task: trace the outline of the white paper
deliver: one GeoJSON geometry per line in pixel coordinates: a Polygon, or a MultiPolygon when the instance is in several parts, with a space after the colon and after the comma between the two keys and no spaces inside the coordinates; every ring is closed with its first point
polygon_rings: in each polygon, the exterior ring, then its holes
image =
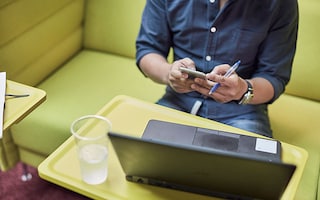
{"type": "Polygon", "coordinates": [[[269,153],[276,154],[277,152],[277,142],[272,140],[265,139],[259,138],[257,138],[256,143],[256,145],[255,150],[258,151],[269,153]]]}
{"type": "Polygon", "coordinates": [[[6,84],[6,72],[0,72],[0,139],[2,138],[3,134],[3,127],[4,119],[3,121],[4,113],[4,106],[5,100],[6,84]]]}

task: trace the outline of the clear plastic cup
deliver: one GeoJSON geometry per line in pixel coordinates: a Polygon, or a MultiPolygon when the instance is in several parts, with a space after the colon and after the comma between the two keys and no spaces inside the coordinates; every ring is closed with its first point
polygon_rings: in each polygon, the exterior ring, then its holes
{"type": "Polygon", "coordinates": [[[74,121],[71,125],[71,132],[74,137],[77,147],[78,159],[79,159],[81,175],[84,182],[92,185],[103,183],[107,179],[108,173],[108,139],[107,134],[111,129],[111,122],[106,118],[101,116],[95,115],[87,115],[81,117],[74,121]]]}

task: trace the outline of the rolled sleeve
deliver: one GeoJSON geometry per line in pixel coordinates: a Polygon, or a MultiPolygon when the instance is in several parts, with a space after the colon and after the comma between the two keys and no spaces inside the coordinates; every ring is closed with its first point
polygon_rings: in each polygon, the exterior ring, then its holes
{"type": "Polygon", "coordinates": [[[269,81],[272,85],[274,89],[274,95],[272,99],[269,103],[274,102],[285,90],[285,88],[290,79],[292,68],[293,61],[296,49],[297,34],[298,28],[298,9],[297,4],[292,4],[287,6],[284,8],[279,7],[279,13],[276,23],[274,24],[265,40],[263,42],[260,49],[258,59],[258,66],[257,70],[253,75],[253,77],[260,77],[264,78],[269,81]]]}
{"type": "Polygon", "coordinates": [[[169,27],[166,20],[166,16],[165,5],[165,1],[153,0],[148,0],[144,9],[142,19],[140,30],[139,34],[136,41],[136,63],[139,68],[139,63],[142,57],[147,54],[152,53],[156,53],[161,55],[167,58],[171,45],[171,34],[169,30],[169,27]]]}

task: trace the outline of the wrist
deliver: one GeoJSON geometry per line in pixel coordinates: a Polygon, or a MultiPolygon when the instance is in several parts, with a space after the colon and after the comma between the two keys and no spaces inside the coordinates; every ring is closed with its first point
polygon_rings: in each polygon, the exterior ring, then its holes
{"type": "Polygon", "coordinates": [[[163,80],[163,83],[167,85],[170,85],[171,83],[170,78],[173,65],[173,64],[168,63],[164,63],[162,66],[162,69],[166,69],[166,71],[165,75],[162,80],[163,80]]]}
{"type": "Polygon", "coordinates": [[[236,101],[240,101],[244,95],[247,91],[248,87],[248,84],[246,80],[239,77],[239,83],[240,81],[239,88],[239,89],[235,99],[236,101]]]}
{"type": "Polygon", "coordinates": [[[249,104],[252,99],[254,95],[253,90],[254,92],[253,87],[249,80],[243,80],[246,82],[246,86],[247,84],[246,90],[243,94],[240,99],[237,100],[238,104],[249,104]]]}

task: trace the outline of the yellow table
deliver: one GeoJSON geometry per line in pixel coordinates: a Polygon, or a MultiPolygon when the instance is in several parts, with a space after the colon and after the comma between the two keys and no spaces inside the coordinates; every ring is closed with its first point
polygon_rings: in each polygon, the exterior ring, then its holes
{"type": "Polygon", "coordinates": [[[46,98],[46,94],[43,90],[15,82],[8,80],[7,81],[7,88],[6,93],[9,94],[13,94],[22,95],[26,94],[30,95],[26,97],[16,98],[6,97],[5,105],[4,120],[4,128],[3,126],[4,133],[11,126],[16,123],[20,121],[24,118],[37,107],[42,103],[44,102],[46,98]]]}
{"type": "Polygon", "coordinates": [[[5,102],[4,118],[3,129],[3,137],[0,141],[0,169],[5,170],[11,167],[16,162],[17,158],[17,152],[14,145],[10,134],[8,134],[9,129],[13,124],[17,123],[25,117],[43,102],[45,101],[46,95],[45,91],[32,87],[12,81],[8,80],[7,79],[6,94],[13,94],[20,95],[27,94],[30,96],[18,98],[6,97],[5,102]]]}
{"type": "MultiPolygon", "coordinates": [[[[217,199],[212,197],[206,196],[141,184],[133,183],[127,181],[112,147],[110,147],[109,162],[109,174],[106,182],[97,186],[88,185],[81,181],[79,166],[74,142],[72,136],[66,141],[38,167],[39,174],[42,178],[59,185],[94,199],[151,199],[175,199],[194,200],[217,199]]],[[[253,135],[254,134],[206,119],[171,109],[125,96],[117,96],[97,113],[100,115],[105,116],[111,120],[113,127],[113,132],[123,133],[135,136],[141,136],[146,125],[150,119],[156,119],[169,121],[207,128],[216,129],[221,129],[227,131],[235,131],[242,134],[253,135]]],[[[300,148],[284,143],[282,143],[283,151],[283,161],[287,163],[295,164],[297,168],[282,198],[283,199],[293,199],[301,177],[307,158],[307,152],[300,148]]]]}

